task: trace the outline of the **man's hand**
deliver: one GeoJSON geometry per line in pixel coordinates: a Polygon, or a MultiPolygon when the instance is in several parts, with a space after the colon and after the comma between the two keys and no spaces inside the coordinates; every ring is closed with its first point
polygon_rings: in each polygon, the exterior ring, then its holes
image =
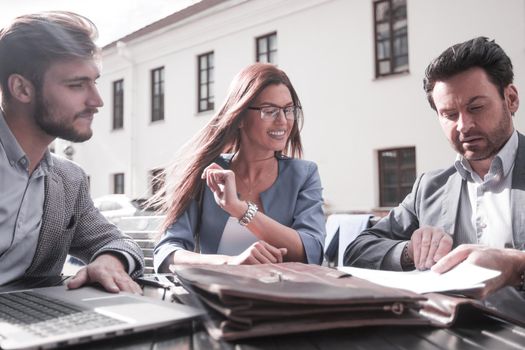
{"type": "Polygon", "coordinates": [[[418,229],[413,233],[410,241],[408,244],[408,252],[411,258],[413,259],[415,267],[419,270],[425,270],[430,268],[441,258],[451,251],[453,241],[451,237],[440,228],[436,227],[425,226],[418,229]]]}
{"type": "Polygon", "coordinates": [[[463,261],[466,261],[475,265],[495,270],[500,271],[500,275],[485,282],[485,287],[478,293],[474,296],[481,298],[485,297],[504,286],[517,286],[520,282],[520,276],[525,270],[525,253],[515,249],[504,249],[492,248],[480,245],[465,244],[459,246],[436,263],[431,269],[435,272],[442,273],[451,269],[463,261]]]}
{"type": "Polygon", "coordinates": [[[263,241],[258,241],[253,244],[243,252],[239,255],[230,257],[227,262],[229,265],[255,264],[278,263],[282,263],[284,255],[288,252],[286,248],[277,248],[263,241]]]}
{"type": "Polygon", "coordinates": [[[116,257],[111,254],[100,254],[95,260],[85,267],[83,268],[67,283],[67,287],[71,289],[75,289],[87,284],[99,282],[107,292],[117,293],[120,291],[125,291],[138,294],[142,294],[142,291],[139,285],[132,280],[125,270],[123,263],[116,257]]]}

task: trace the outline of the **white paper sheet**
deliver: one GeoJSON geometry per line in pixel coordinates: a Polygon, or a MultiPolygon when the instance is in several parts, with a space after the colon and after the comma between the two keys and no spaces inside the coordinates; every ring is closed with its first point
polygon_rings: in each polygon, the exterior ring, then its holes
{"type": "Polygon", "coordinates": [[[489,269],[477,266],[466,262],[462,262],[453,269],[441,275],[430,270],[422,271],[417,270],[404,272],[375,270],[351,267],[346,266],[338,267],[338,270],[345,272],[357,277],[385,286],[409,290],[418,293],[437,292],[461,290],[465,290],[484,287],[483,282],[499,275],[499,271],[489,269]]]}

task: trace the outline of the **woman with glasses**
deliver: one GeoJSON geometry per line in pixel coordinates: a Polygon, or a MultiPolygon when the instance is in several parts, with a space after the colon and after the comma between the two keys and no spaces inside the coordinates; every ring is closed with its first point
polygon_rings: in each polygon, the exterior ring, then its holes
{"type": "Polygon", "coordinates": [[[166,272],[170,264],[196,263],[211,264],[254,264],[292,261],[321,264],[322,260],[325,222],[322,207],[322,189],[316,163],[298,159],[303,155],[300,134],[303,114],[298,96],[286,74],[273,65],[257,63],[244,68],[232,81],[226,100],[219,111],[199,133],[183,148],[174,164],[166,171],[164,188],[156,195],[166,214],[162,229],[163,234],[155,249],[154,260],[156,271],[166,272]]]}

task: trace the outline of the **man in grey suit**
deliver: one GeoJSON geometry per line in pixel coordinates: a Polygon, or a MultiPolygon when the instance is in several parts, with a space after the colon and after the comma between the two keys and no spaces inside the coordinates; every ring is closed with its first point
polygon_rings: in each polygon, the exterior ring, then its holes
{"type": "Polygon", "coordinates": [[[482,36],[450,47],[430,63],[425,72],[424,86],[430,105],[436,112],[445,135],[458,154],[454,165],[447,169],[428,172],[417,179],[411,192],[401,204],[373,227],[364,231],[345,250],[345,265],[390,270],[429,269],[442,273],[464,260],[502,271],[501,276],[489,282],[481,295],[486,295],[505,285],[512,285],[523,289],[525,265],[525,217],[523,209],[525,202],[525,137],[514,129],[512,117],[519,107],[518,91],[513,82],[513,69],[511,61],[499,45],[482,36]]]}
{"type": "Polygon", "coordinates": [[[92,134],[91,125],[94,115],[103,104],[95,85],[99,74],[96,58],[98,50],[93,41],[97,34],[94,24],[84,17],[66,12],[49,12],[20,16],[0,31],[0,88],[1,92],[0,135],[0,286],[22,277],[59,275],[68,253],[88,263],[68,283],[68,288],[77,288],[84,284],[97,282],[110,292],[127,291],[141,293],[140,287],[129,277],[142,274],[144,262],[141,250],[133,240],[125,236],[96,210],[90,197],[87,176],[77,164],[51,154],[47,148],[56,137],[76,142],[88,140],[92,134]]]}

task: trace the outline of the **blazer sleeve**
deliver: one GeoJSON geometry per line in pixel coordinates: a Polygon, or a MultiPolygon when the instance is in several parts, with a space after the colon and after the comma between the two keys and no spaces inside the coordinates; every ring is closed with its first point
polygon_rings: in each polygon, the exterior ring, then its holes
{"type": "Polygon", "coordinates": [[[194,250],[195,244],[193,233],[196,229],[198,210],[197,201],[192,200],[187,208],[183,213],[175,222],[171,224],[155,247],[154,252],[154,268],[157,273],[165,260],[174,252],[182,249],[192,251],[194,250]]]}
{"type": "Polygon", "coordinates": [[[391,249],[401,242],[410,240],[412,234],[419,226],[419,217],[417,201],[418,195],[423,174],[415,181],[412,191],[403,201],[399,206],[390,211],[390,213],[371,228],[365,230],[352,242],[347,247],[344,254],[344,265],[348,265],[365,268],[380,269],[384,258],[391,249]]]}
{"type": "Polygon", "coordinates": [[[302,241],[308,263],[321,264],[323,259],[323,253],[324,241],[326,233],[325,222],[325,216],[323,210],[322,186],[316,163],[310,162],[309,163],[306,179],[303,185],[299,190],[295,207],[293,222],[291,228],[297,231],[302,241]]]}
{"type": "Polygon", "coordinates": [[[76,202],[77,208],[75,222],[69,222],[74,231],[73,238],[71,243],[70,252],[73,256],[77,257],[86,262],[92,262],[99,254],[111,252],[120,253],[124,252],[130,255],[135,262],[135,268],[129,275],[134,278],[143,274],[144,264],[144,257],[141,249],[134,240],[120,231],[116,226],[111,223],[95,208],[92,200],[89,194],[87,178],[84,175],[76,202]]]}

